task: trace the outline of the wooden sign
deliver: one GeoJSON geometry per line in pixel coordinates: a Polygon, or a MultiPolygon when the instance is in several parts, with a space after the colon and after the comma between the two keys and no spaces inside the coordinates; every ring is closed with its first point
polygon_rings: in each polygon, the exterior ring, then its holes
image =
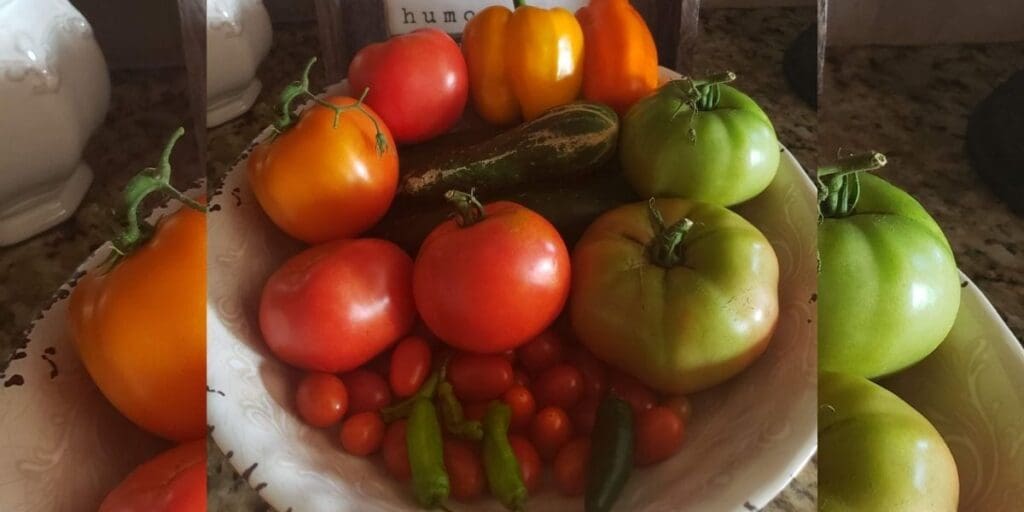
{"type": "MultiPolygon", "coordinates": [[[[466,22],[477,12],[491,5],[500,4],[498,0],[384,0],[384,6],[389,32],[393,35],[405,33],[421,28],[431,27],[438,28],[452,34],[460,34],[466,22]]],[[[554,7],[562,7],[574,13],[578,8],[586,4],[586,0],[531,0],[528,5],[547,8],[554,7]]],[[[508,9],[513,9],[512,0],[507,0],[508,9]]]]}

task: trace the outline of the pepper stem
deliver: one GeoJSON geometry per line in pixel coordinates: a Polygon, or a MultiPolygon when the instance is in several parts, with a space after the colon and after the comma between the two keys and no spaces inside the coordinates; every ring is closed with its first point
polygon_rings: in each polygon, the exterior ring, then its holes
{"type": "Polygon", "coordinates": [[[646,247],[647,256],[654,263],[665,268],[670,268],[679,264],[683,260],[682,243],[694,223],[689,218],[683,218],[667,228],[662,215],[656,206],[656,200],[652,197],[648,203],[648,213],[654,232],[654,236],[646,247]]]}
{"type": "Polygon", "coordinates": [[[461,227],[469,227],[484,219],[485,215],[483,206],[475,196],[473,190],[467,193],[456,190],[450,190],[443,195],[453,209],[457,224],[461,227]]]}
{"type": "Polygon", "coordinates": [[[836,218],[848,216],[852,213],[859,199],[860,188],[859,179],[859,173],[876,170],[887,164],[886,156],[878,152],[872,151],[867,153],[857,154],[839,159],[835,164],[819,168],[817,178],[819,208],[821,218],[836,218]]]}

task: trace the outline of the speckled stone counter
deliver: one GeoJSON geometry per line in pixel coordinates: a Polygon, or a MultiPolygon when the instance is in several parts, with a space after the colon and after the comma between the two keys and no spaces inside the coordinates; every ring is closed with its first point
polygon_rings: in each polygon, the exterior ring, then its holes
{"type": "Polygon", "coordinates": [[[1024,43],[1005,44],[929,46],[829,48],[819,121],[821,156],[834,155],[839,151],[878,150],[887,155],[889,163],[880,173],[888,180],[915,196],[940,224],[952,246],[960,269],[979,286],[1020,340],[1024,335],[1024,219],[1013,214],[988,188],[970,166],[965,148],[965,136],[968,117],[976,105],[1011,74],[1024,67],[1024,43]]]}
{"type": "MultiPolygon", "coordinates": [[[[772,118],[781,140],[805,166],[812,167],[816,143],[814,110],[802,103],[789,89],[781,73],[783,51],[801,30],[815,22],[815,10],[811,8],[791,9],[733,10],[715,10],[704,14],[694,70],[699,74],[730,69],[740,74],[737,84],[752,95],[765,109],[772,118]]],[[[317,54],[319,46],[313,25],[288,25],[275,27],[273,47],[259,74],[264,86],[256,106],[248,114],[209,131],[208,143],[210,175],[212,184],[220,180],[243,149],[275,117],[274,102],[282,86],[295,79],[308,58],[317,54]]],[[[268,508],[238,474],[214,444],[210,443],[209,466],[210,511],[262,511],[268,508]]],[[[816,510],[817,468],[812,462],[777,499],[764,510],[770,512],[807,512],[816,510]]],[[[314,91],[322,88],[324,79],[318,67],[311,78],[314,91]]]]}

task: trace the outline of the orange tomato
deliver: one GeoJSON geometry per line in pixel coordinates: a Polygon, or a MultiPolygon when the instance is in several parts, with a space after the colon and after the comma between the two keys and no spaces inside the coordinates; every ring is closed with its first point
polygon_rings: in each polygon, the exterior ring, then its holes
{"type": "Polygon", "coordinates": [[[136,511],[159,512],[206,512],[206,440],[199,439],[170,449],[137,467],[114,489],[108,494],[99,508],[99,512],[117,512],[136,511]]]}
{"type": "MultiPolygon", "coordinates": [[[[335,112],[322,105],[315,105],[302,113],[298,121],[271,140],[254,148],[248,162],[248,174],[252,188],[260,205],[277,226],[290,235],[308,243],[318,243],[336,239],[352,237],[372,227],[387,211],[395,194],[398,180],[398,156],[390,131],[374,112],[366,106],[344,110],[339,114],[335,125],[335,112]],[[381,153],[377,138],[378,127],[387,145],[381,153]]],[[[325,101],[340,107],[352,107],[358,100],[348,97],[331,97],[325,101]]]]}
{"type": "Polygon", "coordinates": [[[185,207],[159,221],[152,237],[106,273],[100,270],[91,271],[82,278],[70,296],[69,317],[74,343],[89,374],[106,397],[125,416],[144,429],[165,438],[180,441],[202,438],[206,431],[206,225],[204,213],[185,207]]]}

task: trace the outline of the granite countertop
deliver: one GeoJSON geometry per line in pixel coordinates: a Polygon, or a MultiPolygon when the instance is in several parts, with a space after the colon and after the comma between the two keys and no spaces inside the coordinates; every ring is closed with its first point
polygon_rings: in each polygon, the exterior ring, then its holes
{"type": "MultiPolygon", "coordinates": [[[[807,168],[813,167],[816,147],[815,112],[796,97],[788,87],[781,73],[782,53],[801,30],[815,23],[815,8],[791,8],[793,9],[715,10],[703,13],[694,71],[699,75],[729,69],[740,74],[736,84],[751,94],[772,118],[781,140],[807,168]]],[[[275,116],[277,94],[285,84],[296,79],[308,58],[319,53],[319,45],[313,24],[275,25],[274,43],[269,56],[261,65],[259,75],[264,87],[256,104],[250,112],[230,122],[208,131],[208,165],[211,186],[216,186],[244,148],[275,116]]],[[[270,509],[232,467],[214,443],[210,442],[208,466],[209,511],[262,511],[270,509]]],[[[769,512],[808,512],[816,510],[817,468],[813,461],[795,479],[764,511],[769,512]]],[[[324,84],[322,68],[316,67],[311,77],[312,90],[321,90],[324,84]]]]}

